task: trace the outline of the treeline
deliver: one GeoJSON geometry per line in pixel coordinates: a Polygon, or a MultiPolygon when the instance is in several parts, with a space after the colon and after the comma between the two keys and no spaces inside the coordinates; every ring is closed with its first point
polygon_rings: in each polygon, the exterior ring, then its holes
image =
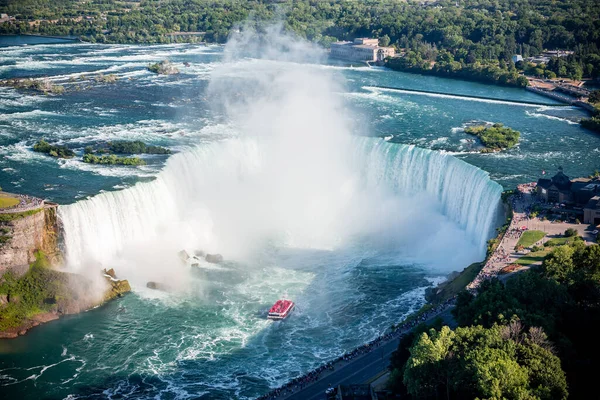
{"type": "Polygon", "coordinates": [[[402,339],[398,350],[392,358],[390,388],[395,392],[414,399],[459,398],[554,399],[583,398],[596,391],[595,376],[599,367],[600,347],[597,340],[596,327],[600,325],[600,245],[586,246],[583,241],[575,241],[571,244],[558,247],[545,258],[541,267],[524,272],[510,279],[504,284],[497,280],[485,281],[479,288],[476,296],[466,291],[459,294],[453,313],[459,325],[454,331],[439,324],[431,329],[422,326],[420,331],[402,339]]]}
{"type": "Polygon", "coordinates": [[[595,110],[593,114],[590,118],[582,118],[580,122],[581,126],[588,129],[593,130],[600,133],[600,90],[595,90],[589,95],[588,102],[594,106],[595,110]]]}
{"type": "Polygon", "coordinates": [[[0,6],[0,11],[16,17],[16,23],[5,23],[0,26],[0,33],[30,33],[80,36],[89,41],[119,43],[135,42],[158,43],[181,40],[195,40],[197,36],[185,38],[170,36],[174,32],[202,32],[201,39],[208,42],[225,42],[232,27],[251,16],[258,20],[283,20],[285,28],[307,39],[327,46],[333,41],[365,36],[382,38],[382,44],[392,44],[407,54],[409,62],[394,67],[451,75],[520,86],[525,84],[511,64],[514,53],[525,57],[538,55],[545,49],[574,50],[575,54],[565,58],[553,59],[545,68],[557,75],[575,78],[600,76],[600,25],[596,22],[600,11],[600,3],[594,0],[567,0],[558,2],[553,0],[520,1],[506,0],[462,0],[458,2],[447,0],[425,3],[390,0],[345,1],[339,0],[165,0],[149,0],[133,1],[99,0],[88,2],[72,0],[49,1],[45,0],[25,0],[0,6]]]}

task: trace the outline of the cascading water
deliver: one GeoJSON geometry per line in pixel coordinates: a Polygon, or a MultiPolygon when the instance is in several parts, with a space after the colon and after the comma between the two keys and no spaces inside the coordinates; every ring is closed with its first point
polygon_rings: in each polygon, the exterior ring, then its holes
{"type": "MultiPolygon", "coordinates": [[[[151,244],[159,238],[161,242],[173,240],[173,249],[203,245],[232,253],[223,244],[224,237],[235,232],[235,245],[248,239],[240,235],[254,236],[271,233],[278,228],[293,237],[298,223],[288,224],[289,220],[272,215],[293,196],[286,195],[278,199],[261,184],[255,184],[254,178],[261,175],[264,163],[259,146],[254,140],[231,139],[197,147],[171,157],[162,171],[153,182],[140,183],[121,191],[109,192],[60,208],[60,216],[63,222],[68,260],[71,265],[77,266],[89,261],[108,262],[129,246],[151,244]],[[260,221],[271,219],[271,224],[254,229],[260,221]],[[257,210],[246,208],[240,202],[259,205],[257,210]],[[222,225],[231,223],[230,230],[222,225]]],[[[348,211],[361,192],[368,203],[361,202],[357,207],[376,208],[380,197],[368,195],[388,190],[390,196],[408,197],[425,196],[433,201],[423,207],[439,207],[440,211],[463,230],[479,249],[483,249],[497,219],[501,186],[490,180],[487,173],[450,155],[406,145],[388,143],[379,139],[367,138],[354,138],[352,162],[354,168],[353,185],[355,189],[344,192],[343,187],[348,182],[339,182],[340,190],[331,193],[343,192],[345,196],[331,199],[331,204],[321,208],[311,192],[302,188],[292,195],[297,197],[288,212],[303,215],[302,219],[310,226],[310,213],[331,213],[331,219],[308,230],[331,229],[337,241],[347,228],[340,229],[335,219],[343,215],[356,215],[357,211],[348,211]],[[343,213],[336,212],[332,207],[344,209],[343,213]]],[[[393,210],[399,214],[424,210],[393,210]]],[[[360,233],[360,226],[354,226],[354,233],[360,233]]],[[[431,221],[431,230],[436,230],[435,221],[431,221]]]]}
{"type": "Polygon", "coordinates": [[[398,193],[426,193],[436,199],[439,203],[442,213],[450,218],[466,231],[473,241],[481,248],[489,238],[499,217],[499,201],[502,188],[499,184],[491,180],[488,173],[474,166],[447,154],[420,148],[410,145],[398,145],[366,139],[360,141],[357,156],[365,159],[364,171],[367,177],[367,185],[386,185],[398,193]]]}

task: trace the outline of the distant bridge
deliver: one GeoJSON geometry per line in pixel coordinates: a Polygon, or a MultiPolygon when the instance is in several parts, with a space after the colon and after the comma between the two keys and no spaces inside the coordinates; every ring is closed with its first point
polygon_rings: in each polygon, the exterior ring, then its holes
{"type": "MultiPolygon", "coordinates": [[[[412,89],[410,88],[396,87],[378,86],[370,85],[363,88],[372,88],[388,90],[393,90],[412,93],[421,94],[439,95],[450,96],[456,98],[470,99],[487,100],[510,103],[517,104],[522,104],[539,106],[558,107],[563,106],[568,103],[562,99],[563,103],[559,104],[555,103],[550,103],[538,102],[523,100],[515,100],[473,95],[467,95],[443,92],[432,91],[412,89]]],[[[556,99],[558,101],[562,100],[556,99]]]]}

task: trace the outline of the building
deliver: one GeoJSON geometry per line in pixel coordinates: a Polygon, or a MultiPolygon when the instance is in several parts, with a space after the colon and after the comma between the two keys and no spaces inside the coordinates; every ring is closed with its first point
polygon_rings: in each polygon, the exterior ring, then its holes
{"type": "Polygon", "coordinates": [[[577,178],[572,180],[564,174],[563,170],[559,167],[557,174],[550,179],[543,178],[538,180],[537,185],[537,195],[544,201],[548,203],[560,203],[572,205],[577,209],[583,211],[583,223],[596,225],[600,224],[600,177],[590,178],[577,178]]]}
{"type": "Polygon", "coordinates": [[[527,61],[536,64],[546,64],[550,61],[550,57],[544,56],[536,56],[534,57],[530,57],[526,58],[527,61]]]}
{"type": "Polygon", "coordinates": [[[546,51],[542,53],[543,56],[548,57],[566,57],[571,55],[574,54],[574,51],[562,50],[553,50],[549,51],[546,51]]]}
{"type": "Polygon", "coordinates": [[[515,64],[516,63],[520,61],[523,61],[523,59],[522,55],[518,55],[516,54],[512,56],[512,60],[515,64]]]}
{"type": "Polygon", "coordinates": [[[356,38],[353,42],[347,41],[336,42],[331,44],[331,56],[333,57],[350,61],[365,62],[383,61],[387,57],[392,57],[395,55],[395,51],[393,47],[380,47],[378,44],[378,39],[360,38],[356,38]]]}
{"type": "Polygon", "coordinates": [[[378,397],[371,385],[367,384],[353,384],[349,385],[338,385],[336,396],[333,398],[336,400],[377,400],[378,397]]]}
{"type": "Polygon", "coordinates": [[[589,223],[598,226],[600,225],[600,196],[593,196],[588,202],[584,208],[584,223],[589,223]]]}
{"type": "Polygon", "coordinates": [[[558,173],[550,179],[539,179],[537,185],[537,193],[545,202],[554,203],[566,203],[571,202],[571,179],[563,173],[562,168],[559,167],[558,173]]]}

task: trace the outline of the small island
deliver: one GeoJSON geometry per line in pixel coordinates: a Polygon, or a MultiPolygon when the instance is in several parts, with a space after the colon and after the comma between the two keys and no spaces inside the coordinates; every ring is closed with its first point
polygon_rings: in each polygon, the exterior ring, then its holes
{"type": "Polygon", "coordinates": [[[171,154],[170,150],[166,148],[158,146],[154,146],[148,145],[141,141],[114,141],[108,143],[108,147],[109,151],[119,154],[171,154]]]}
{"type": "Polygon", "coordinates": [[[166,60],[161,61],[161,62],[149,65],[148,68],[149,71],[157,74],[164,75],[170,75],[177,74],[180,72],[179,71],[171,62],[167,60],[166,60]]]}
{"type": "MultiPolygon", "coordinates": [[[[114,165],[137,166],[146,165],[145,161],[138,157],[133,157],[119,156],[116,154],[128,154],[126,155],[140,154],[168,155],[172,153],[169,149],[159,146],[148,145],[141,141],[116,141],[104,143],[95,148],[91,146],[85,146],[82,162],[93,164],[114,165]]],[[[51,144],[41,138],[33,147],[33,151],[46,154],[52,157],[68,159],[76,155],[75,151],[65,146],[51,144]]]]}
{"type": "Polygon", "coordinates": [[[52,145],[47,142],[43,139],[37,142],[33,147],[33,151],[46,154],[53,157],[59,158],[63,158],[67,159],[75,156],[75,152],[67,147],[58,145],[52,145]]]}
{"type": "Polygon", "coordinates": [[[48,78],[38,79],[27,78],[23,79],[14,78],[12,79],[0,80],[0,86],[11,87],[16,89],[25,90],[29,90],[48,95],[58,95],[63,94],[65,90],[64,86],[60,85],[56,85],[51,82],[48,78]]]}
{"type": "Polygon", "coordinates": [[[136,157],[120,157],[113,154],[100,156],[90,153],[86,153],[83,157],[82,161],[86,163],[94,164],[113,165],[118,165],[137,166],[146,165],[146,162],[140,158],[136,157]]]}
{"type": "Polygon", "coordinates": [[[495,152],[514,147],[519,142],[520,132],[504,126],[498,122],[490,126],[484,124],[471,126],[465,128],[465,133],[472,135],[477,136],[485,147],[481,151],[482,153],[495,152]]]}

